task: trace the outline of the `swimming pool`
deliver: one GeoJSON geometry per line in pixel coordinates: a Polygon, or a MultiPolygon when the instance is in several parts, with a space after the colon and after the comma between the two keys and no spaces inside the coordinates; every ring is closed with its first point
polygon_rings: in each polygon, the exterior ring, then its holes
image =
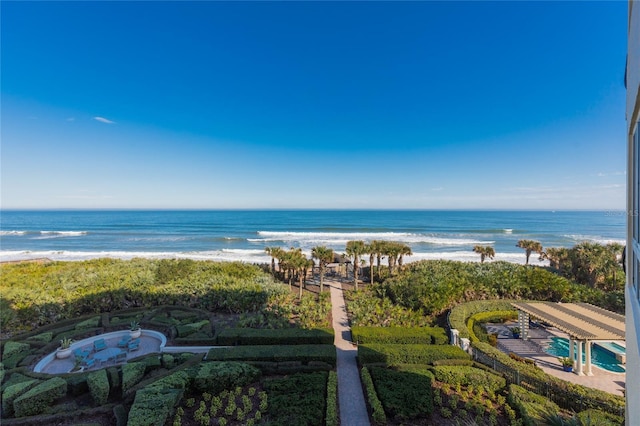
{"type": "MultiPolygon", "coordinates": [[[[608,371],[619,373],[625,372],[625,368],[617,361],[615,355],[597,345],[592,345],[591,356],[592,365],[599,367],[608,371]]],[[[568,339],[559,337],[552,337],[549,345],[546,350],[547,353],[558,357],[569,357],[569,343],[568,339]]],[[[577,356],[577,347],[574,345],[574,356],[577,356]]],[[[583,350],[582,358],[584,363],[586,355],[583,350]]]]}

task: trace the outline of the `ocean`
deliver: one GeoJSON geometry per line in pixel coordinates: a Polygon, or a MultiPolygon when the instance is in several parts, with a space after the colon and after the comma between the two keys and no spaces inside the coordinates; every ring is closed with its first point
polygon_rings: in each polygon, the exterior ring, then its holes
{"type": "MultiPolygon", "coordinates": [[[[495,260],[525,263],[525,252],[516,246],[517,240],[528,239],[540,241],[544,247],[570,247],[582,241],[605,243],[614,242],[625,244],[625,216],[623,211],[501,211],[327,210],[159,211],[27,211],[5,210],[0,212],[0,262],[41,258],[68,261],[104,257],[130,259],[135,257],[154,258],[187,258],[199,260],[238,261],[253,263],[268,263],[271,259],[265,252],[266,247],[300,247],[309,258],[313,247],[323,245],[343,254],[348,240],[387,240],[404,242],[410,246],[414,254],[404,258],[405,262],[427,259],[445,259],[465,261],[479,261],[479,256],[472,251],[475,244],[492,245],[496,252],[495,260]]],[[[531,255],[531,264],[542,264],[536,255],[531,255]]]]}

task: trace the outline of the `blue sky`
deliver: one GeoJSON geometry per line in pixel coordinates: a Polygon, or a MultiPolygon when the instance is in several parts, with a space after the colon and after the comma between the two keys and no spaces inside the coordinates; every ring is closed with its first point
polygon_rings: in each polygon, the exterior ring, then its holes
{"type": "Polygon", "coordinates": [[[625,205],[625,83],[627,2],[101,2],[1,2],[1,208],[365,208],[442,209],[623,209],[625,205]]]}

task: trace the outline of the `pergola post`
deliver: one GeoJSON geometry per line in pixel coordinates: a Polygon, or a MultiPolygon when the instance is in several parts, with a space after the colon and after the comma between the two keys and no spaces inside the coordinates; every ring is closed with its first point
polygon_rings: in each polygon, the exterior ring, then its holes
{"type": "Polygon", "coordinates": [[[529,315],[527,312],[520,310],[518,312],[518,320],[520,331],[520,338],[523,340],[528,340],[529,315]]]}
{"type": "Polygon", "coordinates": [[[575,341],[572,339],[574,338],[570,336],[569,339],[569,357],[573,363],[574,370],[576,368],[575,357],[575,353],[574,349],[575,341]]]}
{"type": "Polygon", "coordinates": [[[576,364],[577,368],[575,371],[577,375],[582,376],[584,375],[583,371],[582,354],[582,349],[584,341],[582,340],[578,340],[577,343],[577,357],[576,364]]]}
{"type": "Polygon", "coordinates": [[[593,375],[591,367],[591,350],[592,342],[586,339],[585,343],[586,347],[585,346],[586,356],[586,373],[584,373],[588,376],[592,376],[593,375]]]}

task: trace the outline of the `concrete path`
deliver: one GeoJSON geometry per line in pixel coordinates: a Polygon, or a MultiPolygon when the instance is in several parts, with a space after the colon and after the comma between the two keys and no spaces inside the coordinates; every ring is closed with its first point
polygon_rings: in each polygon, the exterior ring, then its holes
{"type": "Polygon", "coordinates": [[[332,307],[333,326],[335,333],[334,343],[336,347],[337,357],[338,395],[339,399],[340,421],[342,426],[370,426],[368,414],[363,393],[356,359],[357,349],[351,342],[351,335],[341,283],[337,281],[327,281],[326,284],[330,286],[330,291],[332,307]]]}

